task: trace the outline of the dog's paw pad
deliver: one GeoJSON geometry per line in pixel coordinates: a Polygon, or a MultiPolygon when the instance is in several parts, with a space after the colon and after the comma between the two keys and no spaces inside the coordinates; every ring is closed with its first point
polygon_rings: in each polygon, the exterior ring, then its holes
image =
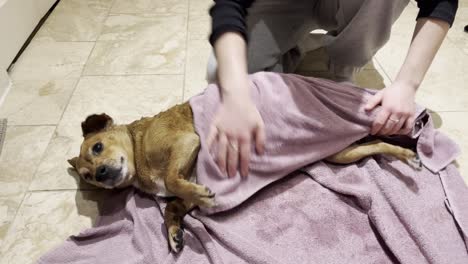
{"type": "Polygon", "coordinates": [[[210,189],[207,187],[205,187],[205,191],[206,195],[204,196],[209,197],[211,198],[215,196],[215,193],[210,189]]]}
{"type": "Polygon", "coordinates": [[[197,203],[197,204],[202,207],[209,208],[214,207],[216,204],[214,197],[201,197],[197,203]]]}
{"type": "Polygon", "coordinates": [[[211,198],[215,196],[215,193],[208,188],[209,187],[199,185],[196,190],[194,194],[196,196],[200,198],[211,198]]]}
{"type": "Polygon", "coordinates": [[[179,229],[176,233],[174,237],[173,236],[174,240],[174,241],[179,242],[183,241],[183,237],[184,231],[183,233],[182,229],[179,229]]]}
{"type": "Polygon", "coordinates": [[[407,159],[407,161],[408,165],[409,165],[413,168],[417,170],[421,170],[423,166],[421,161],[418,155],[415,155],[414,157],[407,159]]]}
{"type": "Polygon", "coordinates": [[[179,229],[173,233],[170,238],[169,241],[170,246],[173,252],[177,253],[181,251],[184,245],[184,237],[183,239],[184,233],[182,229],[179,229]]]}

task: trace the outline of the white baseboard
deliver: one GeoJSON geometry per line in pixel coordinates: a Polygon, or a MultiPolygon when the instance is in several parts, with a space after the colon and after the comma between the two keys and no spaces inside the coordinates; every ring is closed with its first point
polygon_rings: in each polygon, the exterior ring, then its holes
{"type": "Polygon", "coordinates": [[[12,83],[7,73],[3,71],[0,71],[0,107],[1,107],[7,95],[11,88],[12,84],[12,83]]]}

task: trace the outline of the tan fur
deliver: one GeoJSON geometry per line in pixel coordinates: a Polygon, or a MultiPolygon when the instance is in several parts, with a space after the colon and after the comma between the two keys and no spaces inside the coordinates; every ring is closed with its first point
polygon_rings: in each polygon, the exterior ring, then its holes
{"type": "MultiPolygon", "coordinates": [[[[69,160],[71,164],[85,181],[104,188],[119,188],[132,185],[150,194],[172,195],[177,197],[167,205],[165,212],[165,222],[168,233],[169,245],[173,251],[178,252],[183,247],[183,231],[181,225],[184,215],[195,206],[211,207],[215,205],[214,194],[206,187],[190,181],[200,146],[200,141],[194,129],[192,112],[188,102],[174,107],[151,118],[144,118],[127,125],[114,125],[113,120],[105,114],[89,116],[82,124],[84,139],[80,152],[80,156],[69,160]],[[98,180],[98,171],[104,166],[113,173],[111,184],[98,180]],[[102,152],[97,153],[93,150],[97,143],[102,143],[103,147],[102,152]]],[[[371,155],[378,154],[389,154],[405,160],[414,157],[414,152],[382,142],[373,142],[362,145],[351,146],[343,151],[328,158],[329,161],[342,164],[354,162],[371,155]]]]}
{"type": "Polygon", "coordinates": [[[387,154],[395,157],[403,161],[407,162],[411,162],[417,156],[414,152],[408,149],[398,146],[383,142],[379,140],[375,140],[370,142],[359,145],[352,145],[344,150],[329,157],[325,160],[335,163],[342,164],[349,164],[360,160],[366,157],[379,154],[387,154]]]}

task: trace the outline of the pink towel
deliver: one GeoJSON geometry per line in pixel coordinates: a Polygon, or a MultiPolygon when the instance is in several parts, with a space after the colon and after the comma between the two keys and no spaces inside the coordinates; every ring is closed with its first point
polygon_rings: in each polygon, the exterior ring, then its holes
{"type": "Polygon", "coordinates": [[[103,201],[101,217],[96,226],[68,239],[65,243],[43,256],[38,263],[288,263],[468,263],[467,233],[468,229],[468,190],[454,165],[450,164],[460,151],[455,143],[434,129],[430,117],[422,108],[418,110],[419,117],[411,136],[384,139],[415,147],[424,165],[419,172],[400,161],[386,156],[369,157],[357,163],[344,166],[325,163],[321,159],[367,136],[373,113],[367,113],[361,109],[370,95],[370,91],[319,79],[259,72],[251,77],[254,84],[252,95],[266,124],[267,146],[265,156],[253,156],[252,169],[248,179],[228,179],[221,175],[206,147],[205,136],[209,123],[219,104],[219,94],[216,85],[209,86],[204,93],[191,99],[197,132],[201,136],[202,146],[197,163],[198,181],[209,186],[217,193],[218,206],[210,210],[195,210],[185,217],[185,247],[178,255],[169,252],[162,214],[165,204],[162,200],[145,195],[131,188],[115,192],[115,200],[103,201]]]}
{"type": "MultiPolygon", "coordinates": [[[[251,161],[249,175],[246,179],[241,177],[229,178],[221,173],[207,147],[205,139],[212,119],[220,103],[220,94],[217,85],[211,85],[200,95],[193,97],[190,102],[194,114],[195,128],[201,139],[201,147],[197,164],[197,179],[199,183],[209,186],[216,194],[217,207],[202,210],[207,213],[214,213],[233,208],[267,185],[304,166],[320,160],[343,149],[353,143],[367,136],[376,111],[365,112],[364,105],[374,92],[349,85],[340,85],[331,81],[292,75],[262,72],[250,76],[253,83],[252,97],[264,121],[267,141],[264,155],[260,156],[253,151],[251,161]]],[[[418,147],[418,152],[424,165],[436,172],[453,161],[460,152],[458,146],[445,136],[432,129],[423,129],[423,120],[428,118],[423,108],[418,107],[418,121],[413,132],[413,137],[421,137],[418,147]],[[432,150],[437,147],[437,151],[432,150]]],[[[216,153],[216,145],[212,152],[216,153]]]]}

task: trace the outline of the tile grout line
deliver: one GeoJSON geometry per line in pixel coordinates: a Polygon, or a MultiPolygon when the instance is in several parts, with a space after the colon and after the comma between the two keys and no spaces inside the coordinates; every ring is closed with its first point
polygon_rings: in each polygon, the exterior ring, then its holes
{"type": "MultiPolygon", "coordinates": [[[[13,227],[15,222],[16,222],[19,212],[23,205],[26,197],[30,192],[29,189],[33,181],[34,180],[40,165],[43,161],[47,150],[57,129],[56,125],[55,128],[50,137],[47,145],[44,150],[44,151],[39,159],[39,160],[36,167],[32,173],[32,177],[30,181],[27,185],[27,187],[22,195],[21,200],[18,205],[17,209],[5,235],[4,238],[7,238],[11,231],[12,232],[13,232],[11,228],[13,227]]],[[[0,246],[0,252],[4,252],[4,245],[6,248],[6,244],[2,243],[0,246]]]]}
{"type": "Polygon", "coordinates": [[[134,16],[138,15],[157,16],[161,16],[170,17],[174,15],[183,15],[183,13],[181,12],[163,12],[153,11],[151,12],[133,12],[135,13],[127,12],[109,12],[109,15],[134,15],[134,16]]]}
{"type": "Polygon", "coordinates": [[[456,49],[464,56],[468,56],[467,52],[466,54],[464,50],[464,49],[447,34],[446,38],[455,48],[456,49]]]}
{"type": "MultiPolygon", "coordinates": [[[[464,113],[468,112],[468,110],[436,110],[428,109],[429,111],[429,113],[464,113]]],[[[393,81],[390,77],[385,69],[377,58],[378,57],[374,57],[375,60],[384,73],[390,81],[392,84],[393,82],[393,81]]]]}
{"type": "Polygon", "coordinates": [[[387,77],[390,82],[391,83],[395,82],[394,81],[389,75],[385,69],[376,56],[374,56],[374,58],[380,68],[384,73],[386,77],[387,77]]]}
{"type": "MultiPolygon", "coordinates": [[[[66,105],[63,110],[58,121],[58,123],[54,132],[54,136],[57,132],[57,129],[59,125],[63,118],[64,114],[67,110],[71,101],[71,100],[75,94],[78,86],[83,76],[83,72],[90,57],[96,45],[97,40],[92,42],[94,42],[94,43],[93,47],[90,52],[81,71],[80,75],[77,79],[72,92],[71,92],[70,96],[67,101],[66,105]]],[[[111,6],[110,4],[109,10],[103,23],[104,23],[107,18],[108,18],[110,11],[112,8],[116,0],[113,0],[111,6]]],[[[49,143],[46,149],[50,146],[50,141],[49,143]]],[[[34,174],[33,180],[34,179],[36,175],[34,174]]],[[[29,189],[30,185],[29,187],[28,185],[28,191],[29,189]]],[[[101,31],[99,34],[100,35],[101,31]]]]}
{"type": "MultiPolygon", "coordinates": [[[[41,156],[37,165],[32,174],[33,175],[25,190],[25,191],[22,195],[21,200],[12,219],[11,223],[6,233],[5,238],[12,232],[11,226],[12,228],[17,219],[19,212],[23,205],[26,197],[30,192],[29,190],[33,182],[36,177],[38,170],[45,158],[46,153],[49,148],[52,141],[57,132],[58,124],[57,124],[45,149],[41,156]]],[[[96,43],[95,41],[93,46],[80,74],[80,76],[77,80],[71,93],[69,99],[68,97],[67,103],[62,112],[58,121],[59,124],[62,119],[64,114],[73,96],[80,81],[82,73],[91,53],[96,43]]],[[[0,247],[0,252],[3,252],[3,247],[6,246],[2,243],[0,247]]]]}
{"type": "MultiPolygon", "coordinates": [[[[93,43],[96,41],[89,40],[91,41],[77,40],[62,40],[56,41],[58,40],[53,40],[54,43],[93,43]]],[[[36,41],[40,41],[41,40],[40,38],[36,41]]]]}
{"type": "Polygon", "coordinates": [[[162,73],[158,73],[156,74],[96,74],[84,75],[80,76],[80,78],[82,77],[86,78],[87,77],[117,77],[136,76],[181,76],[185,74],[175,73],[166,74],[162,73]]]}
{"type": "MultiPolygon", "coordinates": [[[[468,53],[465,52],[462,46],[458,45],[458,44],[455,40],[454,41],[450,35],[449,36],[450,31],[457,30],[457,29],[453,27],[454,25],[451,27],[453,28],[449,28],[449,33],[447,33],[446,38],[450,42],[454,45],[456,49],[460,51],[464,56],[468,56],[468,53]]],[[[465,7],[460,7],[458,12],[462,11],[460,9],[465,7]]],[[[468,7],[466,9],[468,12],[468,7]]],[[[462,29],[461,29],[459,30],[464,30],[462,29]]]]}
{"type": "Polygon", "coordinates": [[[185,57],[184,70],[183,77],[182,96],[182,101],[185,101],[185,91],[186,85],[187,71],[188,57],[188,53],[189,29],[190,17],[191,17],[190,13],[190,9],[192,0],[188,0],[187,10],[186,23],[186,30],[185,49],[185,57]]]}
{"type": "Polygon", "coordinates": [[[50,192],[66,192],[64,191],[73,192],[71,191],[80,192],[90,192],[99,191],[102,189],[82,189],[76,188],[78,189],[51,189],[35,190],[31,190],[27,192],[29,193],[33,193],[50,192]]]}
{"type": "MultiPolygon", "coordinates": [[[[432,110],[428,109],[429,111],[429,113],[464,113],[468,112],[468,110],[432,110]]],[[[378,57],[374,57],[374,58],[378,65],[382,70],[387,78],[389,79],[392,84],[393,82],[393,81],[390,77],[385,69],[377,58],[378,57]]]]}
{"type": "MultiPolygon", "coordinates": [[[[82,74],[84,70],[86,63],[83,66],[83,68],[79,78],[77,80],[72,91],[62,112],[59,119],[58,118],[58,123],[55,127],[53,134],[54,137],[57,133],[58,127],[63,118],[63,117],[65,113],[69,107],[71,101],[77,90],[77,89],[82,77],[83,77],[82,74]]],[[[39,165],[43,162],[45,154],[45,150],[38,165],[38,166],[34,172],[32,180],[28,186],[27,190],[28,192],[30,188],[33,180],[35,179],[39,165]]],[[[91,55],[92,51],[93,51],[97,41],[95,41],[93,47],[90,52],[86,61],[87,63],[91,55]]],[[[111,9],[115,2],[115,0],[113,0],[113,1],[110,7],[109,6],[109,11],[106,17],[106,20],[109,14],[111,9]]],[[[53,138],[51,138],[46,148],[46,152],[50,145],[53,138]]]]}
{"type": "MultiPolygon", "coordinates": [[[[103,26],[97,37],[95,41],[84,41],[87,42],[94,42],[93,48],[91,50],[80,74],[79,78],[91,76],[113,77],[120,76],[137,76],[168,75],[173,75],[177,76],[184,75],[184,87],[185,85],[185,74],[175,73],[152,73],[144,74],[146,73],[128,74],[83,74],[88,64],[90,58],[95,48],[104,27],[105,21],[112,15],[155,15],[155,16],[163,14],[158,12],[154,13],[126,13],[112,12],[112,9],[116,1],[117,0],[113,0],[103,22],[103,26]]],[[[188,5],[186,18],[187,16],[186,39],[186,54],[187,52],[188,28],[188,13],[190,5],[188,5]]],[[[175,15],[183,15],[183,13],[177,13],[176,11],[175,15]]],[[[184,88],[183,86],[182,95],[182,99],[184,95],[184,88]]],[[[165,16],[170,16],[173,14],[168,14],[165,16]]],[[[184,70],[185,72],[186,63],[184,66],[184,70]]],[[[69,42],[68,40],[64,42],[69,42]]]]}
{"type": "Polygon", "coordinates": [[[78,82],[80,81],[83,76],[87,76],[82,74],[84,72],[86,67],[88,64],[89,60],[95,49],[97,43],[105,25],[105,23],[109,17],[109,16],[114,5],[116,0],[113,0],[105,17],[102,22],[103,23],[101,28],[97,36],[95,41],[94,42],[93,40],[94,44],[86,60],[81,71],[78,82]]]}
{"type": "MultiPolygon", "coordinates": [[[[26,196],[32,192],[29,190],[35,178],[36,178],[39,167],[45,159],[45,155],[50,146],[53,139],[57,132],[58,124],[57,124],[45,149],[41,156],[37,165],[32,174],[33,175],[25,191],[22,196],[21,200],[19,204],[9,227],[6,233],[5,238],[12,232],[11,226],[12,228],[17,219],[18,214],[24,203],[26,196]]],[[[93,46],[83,67],[79,77],[76,82],[65,107],[58,121],[59,124],[62,119],[64,114],[68,108],[70,102],[72,98],[75,93],[79,83],[83,75],[82,75],[88,61],[96,45],[97,39],[93,46]]],[[[113,0],[112,4],[106,17],[106,20],[109,15],[111,9],[115,2],[115,0],[113,0]]],[[[5,244],[0,245],[0,252],[4,252],[3,251],[5,244]]]]}
{"type": "Polygon", "coordinates": [[[31,125],[27,124],[11,124],[7,126],[10,127],[54,127],[59,125],[57,124],[29,124],[31,125]]]}
{"type": "Polygon", "coordinates": [[[468,113],[468,110],[431,110],[428,112],[435,113],[468,113]]]}

